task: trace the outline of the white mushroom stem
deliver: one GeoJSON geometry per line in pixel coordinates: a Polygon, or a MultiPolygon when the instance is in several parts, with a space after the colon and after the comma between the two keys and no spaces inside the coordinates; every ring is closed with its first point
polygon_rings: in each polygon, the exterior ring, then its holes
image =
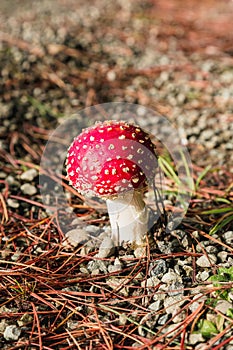
{"type": "Polygon", "coordinates": [[[143,238],[148,230],[148,211],[144,201],[142,192],[138,191],[133,191],[120,195],[113,199],[106,199],[112,232],[112,239],[117,247],[124,241],[138,244],[142,244],[143,238]]]}

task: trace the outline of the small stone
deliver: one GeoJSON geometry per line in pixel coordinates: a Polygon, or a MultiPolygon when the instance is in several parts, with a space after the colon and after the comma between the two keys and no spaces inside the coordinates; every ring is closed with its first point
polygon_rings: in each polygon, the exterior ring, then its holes
{"type": "Polygon", "coordinates": [[[191,312],[195,312],[196,310],[199,306],[201,302],[206,301],[207,297],[208,296],[206,296],[201,293],[197,294],[193,297],[193,302],[189,305],[189,309],[191,312]]]}
{"type": "Polygon", "coordinates": [[[10,176],[7,176],[6,180],[9,185],[14,185],[18,184],[18,180],[17,182],[14,177],[12,175],[8,175],[10,176]]]}
{"type": "Polygon", "coordinates": [[[165,274],[164,275],[161,280],[163,283],[170,284],[170,283],[178,281],[178,282],[182,282],[182,280],[180,276],[174,272],[172,271],[170,271],[165,274]]]}
{"type": "Polygon", "coordinates": [[[4,331],[8,325],[8,324],[5,319],[2,319],[0,322],[0,333],[4,333],[4,331]]]}
{"type": "Polygon", "coordinates": [[[28,183],[24,183],[26,184],[23,184],[20,188],[24,194],[29,195],[33,195],[37,193],[37,191],[36,187],[28,183]]]}
{"type": "Polygon", "coordinates": [[[96,253],[96,257],[101,258],[106,258],[114,254],[115,250],[115,245],[111,237],[105,237],[101,244],[99,248],[99,251],[97,255],[96,253]]]}
{"type": "Polygon", "coordinates": [[[157,276],[164,275],[166,273],[167,269],[165,260],[160,259],[155,261],[151,263],[150,262],[149,268],[149,272],[150,276],[157,276]]]}
{"type": "Polygon", "coordinates": [[[138,258],[145,257],[146,256],[146,252],[147,248],[145,247],[138,247],[134,250],[134,254],[136,258],[138,258]]]}
{"type": "Polygon", "coordinates": [[[225,240],[226,244],[233,244],[233,231],[228,231],[224,233],[223,236],[225,240]]]}
{"type": "Polygon", "coordinates": [[[119,316],[119,325],[124,326],[128,320],[128,318],[126,314],[125,313],[121,313],[119,316]]]}
{"type": "Polygon", "coordinates": [[[21,318],[17,321],[18,326],[21,327],[22,327],[33,320],[33,319],[32,315],[30,315],[26,313],[24,314],[23,314],[21,318]]]}
{"type": "Polygon", "coordinates": [[[21,333],[21,329],[15,325],[11,325],[7,326],[5,330],[3,335],[5,339],[5,340],[10,341],[17,341],[19,338],[21,333]]]}
{"type": "Polygon", "coordinates": [[[19,207],[19,202],[17,200],[9,198],[8,200],[7,198],[7,203],[9,207],[16,209],[19,207]]]}
{"type": "Polygon", "coordinates": [[[150,304],[148,308],[153,311],[158,311],[159,310],[161,305],[161,301],[159,300],[156,301],[151,304],[150,304]]]}
{"type": "Polygon", "coordinates": [[[158,323],[159,325],[163,325],[168,321],[169,317],[169,315],[167,314],[162,315],[160,318],[159,316],[158,323]]]}
{"type": "Polygon", "coordinates": [[[88,276],[89,272],[88,269],[84,267],[80,267],[80,272],[84,274],[87,274],[88,276]]]}
{"type": "Polygon", "coordinates": [[[75,247],[80,244],[84,244],[89,238],[89,235],[85,230],[77,228],[78,229],[74,229],[67,232],[66,235],[67,240],[71,245],[75,247]]]}
{"type": "Polygon", "coordinates": [[[169,285],[168,291],[169,289],[168,294],[170,296],[176,296],[180,294],[183,295],[184,293],[184,285],[181,283],[177,281],[174,282],[169,285]]]}
{"type": "Polygon", "coordinates": [[[5,172],[1,171],[0,172],[0,179],[2,179],[6,178],[7,174],[5,172]]]}
{"type": "Polygon", "coordinates": [[[201,138],[205,140],[209,140],[212,136],[213,138],[214,132],[212,129],[205,129],[201,134],[201,138]]]}
{"type": "Polygon", "coordinates": [[[125,279],[121,278],[114,277],[110,277],[106,282],[108,286],[114,290],[120,290],[116,293],[118,293],[125,296],[126,298],[129,294],[129,289],[127,285],[127,284],[129,280],[126,277],[125,279]]]}
{"type": "MultiPolygon", "coordinates": [[[[89,262],[87,266],[88,270],[93,274],[93,271],[97,271],[98,270],[100,272],[106,273],[108,272],[107,267],[107,263],[109,262],[102,260],[93,260],[89,262]]],[[[98,274],[100,273],[96,273],[94,274],[98,274]]]]}
{"type": "Polygon", "coordinates": [[[201,267],[211,267],[211,265],[216,263],[217,261],[217,259],[215,255],[211,254],[209,254],[208,257],[205,255],[203,255],[197,259],[196,264],[201,267]]]}
{"type": "Polygon", "coordinates": [[[92,234],[94,233],[94,234],[98,232],[99,231],[99,227],[94,225],[87,225],[85,228],[86,231],[92,234]]]}
{"type": "Polygon", "coordinates": [[[225,300],[219,300],[216,305],[215,308],[216,311],[220,311],[221,313],[226,314],[228,310],[233,308],[233,304],[225,300]]]}
{"type": "Polygon", "coordinates": [[[174,323],[176,324],[171,324],[165,328],[163,329],[163,333],[166,333],[167,334],[166,337],[173,337],[176,333],[179,328],[180,323],[179,325],[179,323],[174,323]]]}
{"type": "Polygon", "coordinates": [[[110,81],[114,81],[116,78],[116,73],[112,70],[111,70],[107,72],[107,80],[110,81]]]}
{"type": "Polygon", "coordinates": [[[161,300],[163,301],[167,296],[167,286],[163,284],[161,284],[158,289],[154,294],[153,296],[153,300],[158,301],[156,300],[161,300]]]}
{"type": "Polygon", "coordinates": [[[141,287],[146,288],[144,287],[151,288],[149,287],[154,287],[160,284],[160,280],[155,276],[153,277],[146,279],[148,280],[143,280],[141,283],[141,287]]]}
{"type": "Polygon", "coordinates": [[[117,257],[114,262],[114,265],[109,265],[108,270],[111,274],[111,272],[121,271],[122,269],[122,265],[118,257],[117,257]]]}
{"type": "Polygon", "coordinates": [[[181,295],[180,295],[172,297],[170,296],[166,298],[165,297],[164,303],[164,307],[167,314],[169,314],[171,313],[172,315],[177,314],[180,309],[180,307],[185,301],[182,297],[181,295]]]}
{"type": "Polygon", "coordinates": [[[210,274],[209,271],[203,271],[199,272],[196,276],[196,279],[199,281],[206,281],[209,277],[210,274]]]}
{"type": "Polygon", "coordinates": [[[217,249],[215,246],[209,245],[211,246],[207,246],[206,248],[206,252],[210,254],[216,254],[218,250],[217,249]]]}
{"type": "Polygon", "coordinates": [[[18,251],[16,252],[11,256],[11,260],[13,261],[17,261],[19,258],[21,254],[22,253],[18,251]]]}
{"type": "Polygon", "coordinates": [[[179,323],[183,321],[184,321],[187,316],[187,314],[185,310],[181,311],[177,311],[179,312],[175,315],[173,315],[173,322],[175,323],[179,323]]]}
{"type": "Polygon", "coordinates": [[[32,168],[33,169],[30,169],[22,173],[20,177],[21,180],[29,181],[29,182],[33,180],[38,174],[38,171],[36,169],[32,168]]]}
{"type": "Polygon", "coordinates": [[[192,333],[194,334],[190,334],[189,339],[189,341],[190,345],[194,345],[198,343],[204,342],[205,340],[201,334],[202,333],[192,333]]]}
{"type": "Polygon", "coordinates": [[[226,260],[228,256],[228,252],[224,251],[222,251],[217,254],[218,258],[222,261],[220,262],[226,262],[226,260]]]}

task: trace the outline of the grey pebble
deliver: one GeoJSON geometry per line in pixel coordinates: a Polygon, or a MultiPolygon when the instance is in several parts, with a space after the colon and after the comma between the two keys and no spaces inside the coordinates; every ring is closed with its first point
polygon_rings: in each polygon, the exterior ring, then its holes
{"type": "Polygon", "coordinates": [[[160,325],[164,325],[168,320],[169,318],[169,314],[165,314],[160,317],[159,318],[157,323],[160,325]]]}
{"type": "Polygon", "coordinates": [[[200,343],[205,341],[202,335],[200,334],[202,333],[194,333],[190,334],[189,339],[189,343],[192,345],[196,345],[194,344],[200,343]]]}
{"type": "Polygon", "coordinates": [[[21,174],[20,179],[23,180],[27,181],[31,181],[38,175],[38,171],[36,169],[32,168],[32,169],[27,170],[21,174]]]}
{"type": "Polygon", "coordinates": [[[160,280],[155,276],[152,277],[147,279],[148,280],[143,280],[141,283],[141,287],[148,287],[146,288],[154,287],[160,284],[160,280]]]}
{"type": "Polygon", "coordinates": [[[228,253],[226,251],[222,251],[217,254],[218,258],[222,261],[220,262],[226,262],[227,256],[228,258],[228,253]]]}
{"type": "Polygon", "coordinates": [[[160,308],[161,304],[161,300],[158,300],[154,302],[149,305],[148,308],[152,311],[158,311],[160,308]]]}
{"type": "Polygon", "coordinates": [[[210,272],[208,271],[199,271],[201,272],[197,273],[196,278],[198,281],[205,281],[209,278],[210,274],[210,272]]]}
{"type": "Polygon", "coordinates": [[[96,233],[100,230],[98,226],[92,225],[87,225],[85,228],[86,231],[93,234],[94,233],[96,233]]]}
{"type": "Polygon", "coordinates": [[[220,311],[221,313],[226,314],[228,310],[233,308],[233,303],[230,302],[226,300],[218,300],[216,305],[215,308],[216,311],[220,311]]]}
{"type": "Polygon", "coordinates": [[[147,248],[145,247],[138,247],[134,250],[134,254],[136,258],[138,258],[145,257],[146,255],[147,248]]]}
{"type": "Polygon", "coordinates": [[[33,195],[37,193],[37,191],[36,187],[28,183],[24,183],[26,184],[23,184],[20,188],[24,194],[29,195],[33,195]]]}
{"type": "Polygon", "coordinates": [[[207,253],[216,254],[218,251],[218,249],[214,246],[211,245],[206,247],[206,251],[207,253]]]}
{"type": "Polygon", "coordinates": [[[7,174],[5,172],[1,171],[0,172],[0,179],[3,179],[7,177],[7,174]]]}
{"type": "Polygon", "coordinates": [[[10,341],[17,341],[19,338],[21,333],[21,329],[15,325],[11,325],[7,326],[5,330],[3,335],[5,339],[5,340],[10,341]]]}
{"type": "Polygon", "coordinates": [[[18,181],[16,181],[16,180],[12,175],[8,175],[10,176],[7,176],[6,180],[9,185],[18,185],[18,181]]]}
{"type": "Polygon", "coordinates": [[[177,312],[177,314],[173,316],[173,322],[176,323],[180,323],[185,320],[185,319],[187,315],[186,311],[184,310],[182,311],[177,312]]]}
{"type": "Polygon", "coordinates": [[[167,337],[173,337],[174,335],[177,331],[178,328],[179,330],[179,323],[174,323],[176,324],[171,324],[164,329],[163,332],[166,333],[167,333],[167,337]]]}
{"type": "Polygon", "coordinates": [[[180,276],[173,271],[171,270],[165,274],[164,275],[161,280],[163,283],[170,284],[170,283],[178,281],[178,282],[182,282],[182,280],[180,276]]]}
{"type": "Polygon", "coordinates": [[[226,243],[230,245],[231,244],[233,244],[233,231],[228,231],[224,233],[223,236],[225,240],[226,243]]]}
{"type": "Polygon", "coordinates": [[[115,245],[111,237],[105,237],[101,244],[99,248],[99,252],[96,255],[96,257],[101,258],[106,258],[114,254],[115,250],[115,245]]]}
{"type": "Polygon", "coordinates": [[[17,200],[9,198],[8,200],[7,198],[7,203],[9,207],[16,209],[19,207],[19,202],[17,200]]]}
{"type": "Polygon", "coordinates": [[[108,271],[107,269],[108,263],[107,261],[99,260],[93,260],[88,263],[87,268],[91,273],[91,274],[99,274],[100,272],[107,273],[108,271]],[[98,273],[97,272],[98,270],[98,273]]]}
{"type": "Polygon", "coordinates": [[[176,296],[170,296],[166,298],[165,297],[164,303],[164,307],[167,314],[171,314],[170,313],[173,315],[177,313],[180,309],[180,307],[185,301],[180,294],[176,296]]]}
{"type": "Polygon", "coordinates": [[[150,262],[149,269],[149,273],[152,278],[152,276],[156,276],[160,277],[160,276],[165,274],[167,271],[166,261],[161,259],[155,261],[151,263],[150,262]]]}
{"type": "Polygon", "coordinates": [[[209,254],[208,257],[205,255],[203,255],[197,259],[196,264],[201,267],[211,267],[211,265],[216,263],[217,261],[217,257],[215,255],[211,254],[209,254]]]}
{"type": "Polygon", "coordinates": [[[74,229],[67,232],[66,235],[67,240],[71,245],[75,247],[79,244],[84,243],[89,239],[89,235],[85,230],[78,228],[76,229],[74,229]]]}

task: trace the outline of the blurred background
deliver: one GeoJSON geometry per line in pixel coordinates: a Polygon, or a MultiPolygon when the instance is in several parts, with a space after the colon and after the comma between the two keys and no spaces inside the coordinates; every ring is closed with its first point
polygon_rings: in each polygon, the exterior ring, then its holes
{"type": "MultiPolygon", "coordinates": [[[[66,117],[88,106],[100,103],[121,101],[140,104],[151,108],[167,116],[179,130],[182,137],[187,140],[193,161],[203,166],[210,164],[229,166],[232,162],[233,108],[233,25],[232,17],[233,2],[229,0],[190,0],[186,1],[178,0],[118,0],[114,1],[102,0],[44,0],[40,1],[28,0],[1,0],[0,29],[0,90],[0,129],[3,149],[9,143],[18,157],[26,157],[28,145],[44,140],[37,136],[56,126],[60,118],[66,117]]],[[[39,156],[36,149],[31,154],[31,158],[39,156]]]]}

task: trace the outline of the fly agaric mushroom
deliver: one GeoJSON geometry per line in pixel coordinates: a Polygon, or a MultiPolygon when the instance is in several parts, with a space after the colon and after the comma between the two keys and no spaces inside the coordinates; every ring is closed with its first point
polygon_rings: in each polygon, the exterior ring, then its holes
{"type": "Polygon", "coordinates": [[[76,137],[69,148],[66,162],[67,170],[67,176],[72,186],[84,195],[92,195],[106,199],[112,232],[112,239],[116,245],[122,244],[123,241],[134,242],[138,244],[142,243],[144,237],[148,230],[148,210],[143,199],[143,196],[149,182],[153,181],[157,164],[157,158],[155,152],[155,147],[152,143],[148,133],[144,131],[138,126],[133,125],[123,121],[111,121],[97,122],[94,126],[84,129],[80,135],[76,137]]]}

